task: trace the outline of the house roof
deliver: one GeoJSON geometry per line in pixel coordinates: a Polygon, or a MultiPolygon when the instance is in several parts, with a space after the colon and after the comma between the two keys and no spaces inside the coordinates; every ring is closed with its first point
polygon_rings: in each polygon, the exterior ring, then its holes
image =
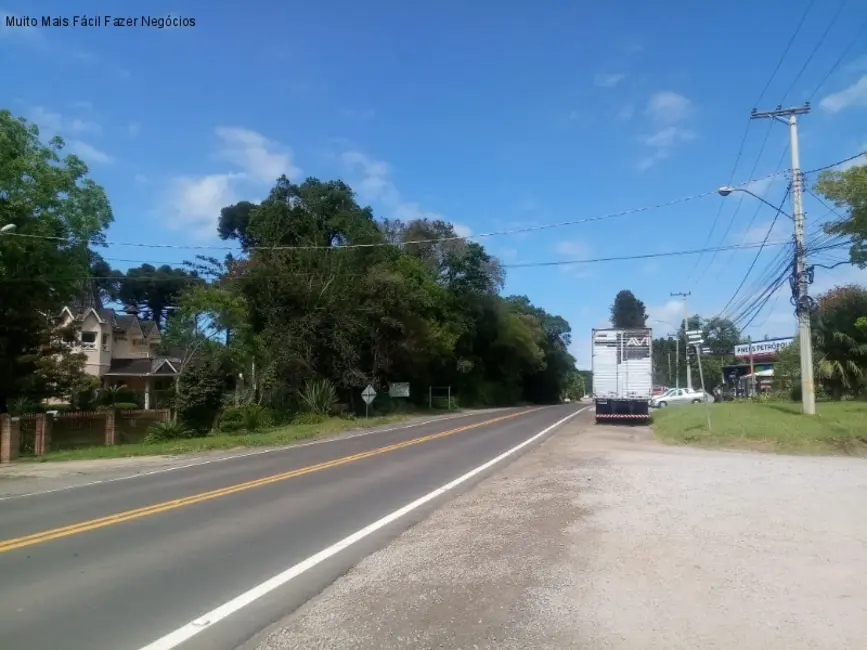
{"type": "Polygon", "coordinates": [[[159,329],[154,321],[140,319],[134,315],[116,312],[113,309],[103,308],[98,309],[89,307],[75,314],[70,308],[64,308],[79,322],[83,320],[91,311],[96,314],[100,322],[109,324],[114,329],[127,332],[137,324],[142,331],[144,336],[147,337],[154,333],[159,334],[159,329]]]}
{"type": "Polygon", "coordinates": [[[178,374],[177,370],[171,359],[164,357],[159,357],[152,359],[145,358],[137,359],[112,359],[110,367],[106,375],[123,376],[135,376],[156,375],[173,376],[178,374]]]}

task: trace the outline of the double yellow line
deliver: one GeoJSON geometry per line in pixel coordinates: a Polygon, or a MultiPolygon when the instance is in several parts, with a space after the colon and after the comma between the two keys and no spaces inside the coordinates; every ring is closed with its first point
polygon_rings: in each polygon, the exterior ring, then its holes
{"type": "Polygon", "coordinates": [[[115,514],[25,536],[0,541],[0,553],[38,544],[161,513],[300,476],[336,467],[367,458],[380,455],[429,441],[439,439],[465,431],[510,419],[539,410],[534,408],[467,425],[389,445],[352,455],[234,485],[115,514]]]}

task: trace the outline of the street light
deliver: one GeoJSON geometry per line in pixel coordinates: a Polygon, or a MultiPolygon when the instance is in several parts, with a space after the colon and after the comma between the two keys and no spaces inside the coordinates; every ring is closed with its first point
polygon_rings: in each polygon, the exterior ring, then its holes
{"type": "Polygon", "coordinates": [[[743,192],[752,196],[781,214],[782,214],[794,222],[794,218],[779,207],[774,205],[755,193],[745,188],[729,186],[723,186],[718,189],[718,193],[723,197],[727,197],[733,192],[743,192]]]}
{"type": "Polygon", "coordinates": [[[13,232],[17,229],[17,225],[15,224],[10,223],[0,227],[0,234],[8,234],[13,232]]]}

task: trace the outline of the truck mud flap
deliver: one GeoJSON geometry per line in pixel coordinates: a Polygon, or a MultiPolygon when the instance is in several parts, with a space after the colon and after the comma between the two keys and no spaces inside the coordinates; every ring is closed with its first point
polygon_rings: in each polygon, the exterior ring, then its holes
{"type": "Polygon", "coordinates": [[[596,423],[613,422],[625,424],[627,423],[642,424],[649,423],[650,419],[649,404],[644,400],[597,400],[596,404],[595,415],[596,423]]]}

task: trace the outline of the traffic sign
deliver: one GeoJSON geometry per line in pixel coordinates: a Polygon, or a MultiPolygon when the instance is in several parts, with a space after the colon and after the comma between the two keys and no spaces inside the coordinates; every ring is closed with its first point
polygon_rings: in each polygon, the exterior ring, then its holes
{"type": "Polygon", "coordinates": [[[704,333],[700,330],[687,330],[686,334],[690,336],[697,335],[701,335],[704,333]]]}
{"type": "Polygon", "coordinates": [[[374,400],[377,394],[374,388],[369,384],[361,393],[362,398],[367,405],[370,405],[374,400]]]}
{"type": "Polygon", "coordinates": [[[410,397],[410,384],[407,382],[395,382],[389,384],[389,396],[394,398],[399,397],[410,397]]]}

